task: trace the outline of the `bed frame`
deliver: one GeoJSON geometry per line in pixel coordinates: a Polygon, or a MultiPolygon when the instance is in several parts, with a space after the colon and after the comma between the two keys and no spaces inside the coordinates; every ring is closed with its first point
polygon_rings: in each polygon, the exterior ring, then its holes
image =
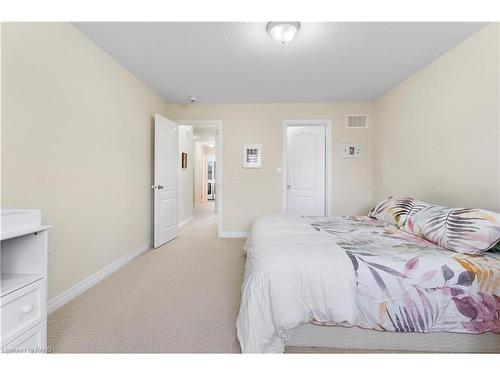
{"type": "Polygon", "coordinates": [[[309,323],[298,327],[294,333],[286,342],[286,352],[321,352],[325,353],[346,352],[420,352],[451,353],[500,353],[500,334],[491,333],[475,334],[439,332],[425,333],[409,333],[385,332],[355,327],[331,326],[320,326],[309,323]]]}

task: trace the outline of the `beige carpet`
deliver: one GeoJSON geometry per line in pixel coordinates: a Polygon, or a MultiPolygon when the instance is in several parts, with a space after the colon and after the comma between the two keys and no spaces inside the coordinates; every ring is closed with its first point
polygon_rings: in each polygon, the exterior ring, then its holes
{"type": "MultiPolygon", "coordinates": [[[[217,239],[216,216],[213,211],[213,203],[198,206],[194,220],[183,227],[178,238],[162,247],[147,252],[49,316],[48,327],[48,345],[54,353],[240,353],[235,324],[240,302],[240,293],[245,259],[242,250],[244,239],[217,239]]],[[[288,353],[362,353],[379,351],[352,350],[327,348],[286,347],[288,353]]]]}
{"type": "Polygon", "coordinates": [[[213,212],[213,204],[209,203],[197,208],[194,220],[182,228],[178,238],[157,249],[148,251],[77,298],[50,315],[48,325],[48,344],[54,353],[63,352],[109,353],[114,352],[130,353],[135,352],[164,353],[222,353],[241,352],[236,336],[235,323],[239,307],[240,292],[245,258],[242,253],[243,239],[219,239],[216,235],[216,216],[213,212]]]}

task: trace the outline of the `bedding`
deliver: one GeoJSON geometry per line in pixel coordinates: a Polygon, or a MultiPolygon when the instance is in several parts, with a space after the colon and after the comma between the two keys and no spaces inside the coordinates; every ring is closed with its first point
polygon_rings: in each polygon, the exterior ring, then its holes
{"type": "Polygon", "coordinates": [[[397,198],[392,196],[379,201],[370,212],[368,216],[397,227],[403,231],[422,237],[444,248],[461,253],[478,255],[494,247],[500,240],[500,214],[491,211],[473,208],[453,208],[434,205],[411,198],[397,198]]]}
{"type": "Polygon", "coordinates": [[[417,236],[399,230],[396,226],[368,217],[310,217],[270,215],[257,219],[245,246],[247,257],[240,310],[237,322],[237,332],[243,352],[283,352],[286,340],[299,325],[311,322],[322,325],[343,325],[397,332],[425,332],[440,331],[474,333],[491,332],[500,333],[500,253],[491,251],[482,256],[476,256],[452,252],[417,236]]]}
{"type": "Polygon", "coordinates": [[[416,205],[423,207],[408,217],[402,230],[407,232],[424,238],[442,247],[456,252],[468,254],[479,255],[495,246],[500,240],[500,215],[494,212],[485,210],[470,208],[452,208],[430,205],[416,201],[416,205]]]}
{"type": "Polygon", "coordinates": [[[245,244],[245,250],[247,255],[239,315],[237,321],[237,333],[241,348],[243,353],[284,352],[284,342],[298,325],[311,321],[340,323],[354,320],[356,313],[356,307],[354,295],[355,281],[349,259],[345,252],[331,240],[331,236],[324,232],[320,232],[299,216],[269,215],[257,219],[245,244]]]}
{"type": "Polygon", "coordinates": [[[391,196],[380,200],[372,209],[368,215],[370,217],[386,223],[391,224],[399,228],[404,224],[408,215],[414,210],[413,198],[405,197],[407,198],[398,198],[391,196]]]}

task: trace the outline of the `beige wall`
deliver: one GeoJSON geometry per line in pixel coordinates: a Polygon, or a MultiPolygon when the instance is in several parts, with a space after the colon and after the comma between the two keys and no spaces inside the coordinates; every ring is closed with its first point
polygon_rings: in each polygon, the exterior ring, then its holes
{"type": "Polygon", "coordinates": [[[194,164],[194,205],[198,204],[202,202],[202,189],[201,191],[202,173],[203,169],[201,164],[203,159],[203,146],[200,142],[195,142],[194,149],[195,147],[194,164]]]}
{"type": "Polygon", "coordinates": [[[282,103],[278,104],[220,104],[170,105],[168,110],[172,119],[183,120],[223,120],[223,126],[223,231],[232,232],[248,231],[255,217],[264,213],[282,212],[282,184],[281,175],[276,172],[282,161],[282,121],[288,119],[331,119],[333,124],[333,211],[334,215],[351,214],[365,214],[370,207],[372,200],[372,128],[364,129],[347,129],[345,125],[345,115],[351,113],[366,113],[371,115],[371,103],[337,103],[333,104],[311,103],[282,103]],[[263,169],[242,169],[242,148],[244,143],[263,143],[263,169]],[[362,143],[365,147],[365,159],[339,159],[338,151],[340,143],[362,143]]]}
{"type": "Polygon", "coordinates": [[[37,208],[42,209],[44,222],[53,226],[49,236],[50,259],[49,272],[49,299],[135,249],[151,241],[151,196],[150,192],[152,156],[152,120],[155,112],[166,114],[164,102],[149,89],[69,24],[4,24],[2,31],[2,207],[37,208]]]}
{"type": "Polygon", "coordinates": [[[178,221],[182,222],[193,217],[194,177],[194,166],[195,160],[193,151],[194,147],[193,138],[193,126],[182,125],[184,126],[179,126],[178,136],[179,134],[179,154],[180,156],[183,152],[187,154],[187,168],[182,168],[181,162],[179,162],[178,189],[178,221]]]}
{"type": "Polygon", "coordinates": [[[374,199],[391,194],[413,196],[423,200],[448,205],[480,207],[500,211],[499,158],[499,24],[491,24],[469,38],[393,89],[374,102],[375,119],[374,140],[374,199]]]}

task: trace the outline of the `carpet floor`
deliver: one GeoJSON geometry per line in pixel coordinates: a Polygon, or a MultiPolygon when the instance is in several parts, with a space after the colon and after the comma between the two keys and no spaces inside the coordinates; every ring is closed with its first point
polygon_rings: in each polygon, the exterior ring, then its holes
{"type": "Polygon", "coordinates": [[[236,334],[235,323],[238,311],[245,258],[242,250],[244,239],[221,239],[217,237],[217,225],[212,202],[197,206],[195,218],[181,229],[179,237],[157,249],[148,251],[99,283],[49,316],[48,327],[48,344],[54,353],[239,353],[240,349],[236,334]]]}

